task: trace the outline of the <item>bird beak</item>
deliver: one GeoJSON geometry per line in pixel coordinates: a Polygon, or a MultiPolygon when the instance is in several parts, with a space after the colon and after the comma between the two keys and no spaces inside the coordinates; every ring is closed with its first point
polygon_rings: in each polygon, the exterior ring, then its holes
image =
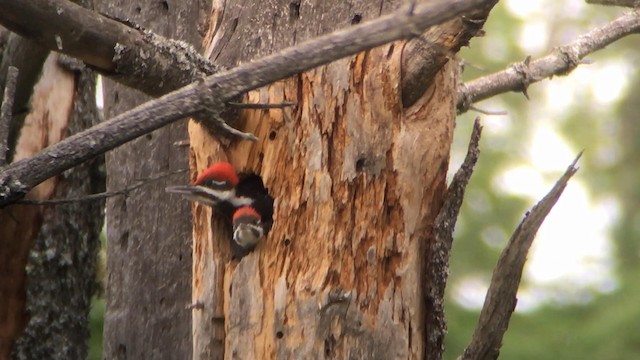
{"type": "Polygon", "coordinates": [[[213,206],[220,202],[222,198],[220,192],[204,186],[183,185],[181,186],[171,186],[166,188],[165,191],[169,193],[179,194],[188,199],[192,201],[198,202],[209,206],[213,206]]]}

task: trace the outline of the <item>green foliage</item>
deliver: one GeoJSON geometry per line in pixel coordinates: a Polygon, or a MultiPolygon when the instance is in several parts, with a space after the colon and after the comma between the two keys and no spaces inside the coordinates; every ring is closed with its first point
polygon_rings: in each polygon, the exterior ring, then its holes
{"type": "Polygon", "coordinates": [[[103,327],[105,307],[105,300],[102,298],[93,298],[90,314],[89,313],[90,329],[89,351],[88,360],[98,360],[102,359],[102,343],[103,327]]]}
{"type": "MultiPolygon", "coordinates": [[[[555,301],[543,300],[530,312],[517,311],[512,319],[501,353],[502,359],[635,359],[640,351],[640,309],[640,289],[636,280],[640,274],[640,218],[638,208],[640,204],[640,141],[640,124],[637,116],[640,112],[640,78],[635,67],[640,54],[636,38],[629,38],[588,57],[595,64],[584,65],[566,77],[557,77],[529,87],[529,102],[520,94],[504,94],[476,105],[484,110],[508,110],[509,115],[501,117],[481,116],[485,129],[481,145],[481,156],[469,186],[456,232],[451,261],[451,270],[446,308],[449,333],[446,339],[445,359],[456,359],[468,344],[479,315],[479,309],[470,310],[461,306],[458,286],[469,277],[489,279],[501,250],[523,215],[538,199],[505,191],[500,177],[513,166],[531,165],[528,156],[536,126],[551,126],[574,152],[586,149],[576,179],[587,186],[590,199],[597,201],[609,200],[618,213],[616,226],[609,234],[615,250],[612,260],[617,271],[607,294],[597,287],[587,287],[574,294],[577,284],[557,284],[553,287],[533,283],[525,276],[522,287],[545,289],[555,301]],[[607,77],[608,71],[625,72],[631,80],[615,100],[602,102],[598,87],[613,86],[607,77]],[[601,73],[600,84],[594,84],[589,73],[601,73]]],[[[498,4],[485,27],[486,37],[472,41],[472,47],[461,54],[467,64],[463,78],[468,81],[505,68],[511,63],[522,61],[528,54],[537,59],[556,47],[574,40],[577,36],[622,14],[622,10],[574,2],[541,2],[539,11],[523,17],[515,16],[521,6],[531,6],[529,2],[506,1],[498,4]],[[534,52],[527,51],[520,36],[527,27],[535,27],[543,23],[549,38],[534,52]]],[[[466,151],[472,120],[478,114],[468,113],[458,117],[451,172],[466,151]]],[[[558,177],[539,169],[546,181],[558,177]]],[[[540,30],[541,40],[545,32],[540,30]]]]}

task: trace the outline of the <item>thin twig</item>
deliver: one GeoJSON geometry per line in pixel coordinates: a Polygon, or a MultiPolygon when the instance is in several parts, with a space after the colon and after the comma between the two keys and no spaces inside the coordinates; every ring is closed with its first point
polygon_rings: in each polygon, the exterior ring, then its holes
{"type": "Polygon", "coordinates": [[[4,166],[6,164],[8,148],[9,129],[12,118],[12,111],[14,102],[14,98],[17,82],[18,74],[19,72],[17,67],[9,66],[7,70],[6,81],[2,103],[0,107],[0,166],[4,166]]]}
{"type": "Polygon", "coordinates": [[[632,11],[603,26],[598,27],[579,37],[573,42],[558,48],[545,57],[512,65],[508,69],[462,84],[458,91],[457,109],[459,113],[467,112],[472,104],[505,92],[514,91],[526,93],[527,87],[531,84],[556,75],[566,75],[582,63],[582,59],[588,55],[628,35],[640,32],[640,11],[632,11]]]}
{"type": "Polygon", "coordinates": [[[640,1],[638,0],[586,0],[586,3],[603,5],[612,6],[633,7],[639,7],[640,5],[640,1]]]}
{"type": "Polygon", "coordinates": [[[508,112],[504,110],[486,110],[472,105],[472,106],[469,107],[469,109],[485,115],[496,116],[503,116],[508,114],[508,112]]]}
{"type": "Polygon", "coordinates": [[[577,172],[576,163],[582,155],[582,151],[569,166],[564,174],[556,183],[549,193],[528,212],[513,234],[507,245],[501,254],[493,274],[482,311],[470,343],[461,357],[462,360],[479,360],[496,359],[499,353],[503,337],[506,331],[517,301],[516,295],[529,249],[540,226],[561,195],[569,180],[577,172]]]}
{"type": "Polygon", "coordinates": [[[62,199],[39,200],[25,199],[20,199],[15,202],[16,204],[29,205],[61,205],[82,202],[94,201],[116,196],[128,196],[133,191],[154,182],[176,174],[187,172],[189,169],[183,169],[170,172],[164,173],[145,179],[141,179],[135,184],[120,190],[111,191],[87,195],[79,197],[62,199]]]}
{"type": "Polygon", "coordinates": [[[424,277],[427,281],[427,287],[425,291],[427,332],[424,359],[441,359],[444,349],[444,338],[446,331],[446,324],[444,316],[444,293],[448,277],[449,261],[453,239],[453,235],[466,188],[480,154],[479,145],[482,129],[479,118],[476,118],[468,147],[468,151],[463,163],[456,173],[448,189],[445,201],[434,223],[433,233],[434,237],[427,252],[428,257],[425,263],[424,277]]]}
{"type": "MultiPolygon", "coordinates": [[[[435,0],[416,4],[411,13],[405,7],[377,19],[307,41],[263,58],[211,76],[135,108],[101,124],[51,146],[33,157],[12,163],[0,175],[0,207],[24,196],[29,189],[52,176],[147,133],[204,109],[216,108],[221,111],[225,103],[246,92],[301,72],[388,42],[412,36],[416,30],[422,31],[471,10],[483,7],[489,0],[435,0]]],[[[225,122],[218,125],[229,127],[225,122]]]]}

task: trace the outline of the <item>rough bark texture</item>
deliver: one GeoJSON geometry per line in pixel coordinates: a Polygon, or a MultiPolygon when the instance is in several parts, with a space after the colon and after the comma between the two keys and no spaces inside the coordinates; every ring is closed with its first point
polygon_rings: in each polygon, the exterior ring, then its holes
{"type": "MultiPolygon", "coordinates": [[[[100,244],[99,238],[104,218],[104,200],[89,202],[81,202],[44,209],[41,228],[31,250],[27,266],[27,309],[30,319],[25,331],[17,341],[14,351],[13,359],[83,359],[87,357],[89,332],[88,317],[92,295],[96,289],[95,278],[96,261],[100,244]]],[[[75,88],[57,85],[57,90],[75,92],[70,122],[64,134],[71,135],[96,124],[99,120],[95,100],[95,73],[87,69],[74,75],[69,73],[75,88]]],[[[104,191],[104,157],[99,157],[70,170],[60,177],[53,197],[58,198],[76,197],[104,191]]]]}
{"type": "MultiPolygon", "coordinates": [[[[437,72],[429,91],[408,108],[403,108],[400,89],[403,43],[397,42],[331,64],[248,94],[249,102],[297,101],[295,110],[245,111],[240,120],[244,130],[252,132],[261,139],[254,143],[236,141],[226,151],[197,124],[190,125],[193,164],[197,171],[226,155],[239,171],[259,173],[276,201],[273,230],[256,251],[238,263],[229,262],[228,233],[204,207],[195,206],[193,301],[204,305],[194,310],[194,358],[260,359],[265,358],[354,358],[405,359],[422,357],[425,331],[421,265],[431,223],[441,206],[450,144],[454,125],[457,64],[452,61],[437,72]]],[[[228,67],[317,35],[375,17],[393,8],[389,3],[326,1],[298,2],[282,1],[237,3],[215,2],[212,18],[219,31],[208,36],[211,58],[228,67]]]]}
{"type": "MultiPolygon", "coordinates": [[[[29,251],[34,241],[39,234],[43,219],[47,217],[48,209],[43,207],[14,205],[0,210],[0,295],[0,359],[8,359],[13,341],[27,324],[28,316],[25,310],[26,296],[26,267],[29,251]]],[[[75,83],[73,74],[57,66],[57,55],[53,55],[49,58],[34,92],[31,111],[27,117],[20,138],[16,144],[15,159],[17,160],[28,157],[63,138],[68,128],[73,108],[74,89],[75,83]]],[[[59,182],[59,178],[51,178],[29,192],[26,198],[37,199],[49,199],[54,194],[59,182]]]]}
{"type": "MultiPolygon", "coordinates": [[[[191,247],[190,204],[167,197],[164,191],[166,185],[187,182],[183,176],[173,176],[136,191],[128,197],[114,197],[107,202],[107,237],[108,241],[107,286],[107,308],[105,316],[103,357],[107,359],[184,359],[191,350],[191,313],[184,308],[190,301],[191,247]]],[[[157,174],[187,167],[186,148],[174,146],[174,142],[187,139],[186,127],[183,121],[152,133],[117,149],[107,155],[107,186],[109,190],[121,189],[138,180],[157,174]]],[[[98,1],[97,9],[101,12],[121,18],[127,18],[165,36],[183,40],[198,46],[207,24],[200,22],[211,11],[206,1],[172,2],[147,0],[132,2],[116,0],[110,1],[98,1]]],[[[105,80],[105,116],[110,117],[149,99],[142,94],[105,80]]]]}

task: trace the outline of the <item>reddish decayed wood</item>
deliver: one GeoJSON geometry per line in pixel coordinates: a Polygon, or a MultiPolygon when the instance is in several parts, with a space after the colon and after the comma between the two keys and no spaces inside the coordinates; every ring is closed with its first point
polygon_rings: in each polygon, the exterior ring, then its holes
{"type": "MultiPolygon", "coordinates": [[[[25,312],[26,290],[25,286],[26,276],[25,268],[28,254],[33,240],[38,233],[46,207],[17,205],[12,205],[0,210],[0,359],[9,357],[11,343],[26,325],[28,319],[25,312]]],[[[43,67],[43,75],[35,87],[32,98],[32,111],[27,115],[15,152],[14,161],[29,157],[50,145],[58,142],[64,137],[72,108],[75,82],[73,74],[58,65],[58,54],[50,54],[43,67]]],[[[55,189],[56,179],[52,178],[35,187],[26,195],[26,199],[50,199],[55,189]]]]}
{"type": "MultiPolygon", "coordinates": [[[[298,102],[297,108],[281,110],[244,111],[240,122],[244,131],[253,132],[259,139],[256,143],[236,142],[231,145],[227,154],[237,170],[259,173],[276,201],[273,227],[267,239],[237,265],[229,263],[224,264],[225,358],[310,358],[321,352],[332,358],[345,358],[347,354],[375,354],[382,358],[419,358],[421,351],[424,326],[422,319],[420,264],[426,234],[420,233],[435,216],[440,206],[454,124],[454,81],[458,64],[448,64],[436,76],[434,89],[407,110],[401,107],[399,84],[401,43],[393,43],[328,65],[250,93],[247,102],[298,102]],[[335,299],[336,288],[342,288],[350,301],[327,304],[335,299]]],[[[195,284],[217,274],[200,272],[208,268],[220,270],[219,262],[229,258],[214,252],[198,261],[218,263],[214,266],[194,265],[195,284]]],[[[197,258],[199,242],[229,240],[212,238],[206,219],[196,219],[194,234],[197,258]]],[[[211,154],[206,146],[194,145],[191,132],[197,168],[203,168],[205,154],[211,154]]],[[[207,218],[207,212],[195,213],[207,218]]],[[[223,249],[229,245],[212,245],[223,249]]],[[[203,291],[200,284],[194,291],[203,291]]]]}

